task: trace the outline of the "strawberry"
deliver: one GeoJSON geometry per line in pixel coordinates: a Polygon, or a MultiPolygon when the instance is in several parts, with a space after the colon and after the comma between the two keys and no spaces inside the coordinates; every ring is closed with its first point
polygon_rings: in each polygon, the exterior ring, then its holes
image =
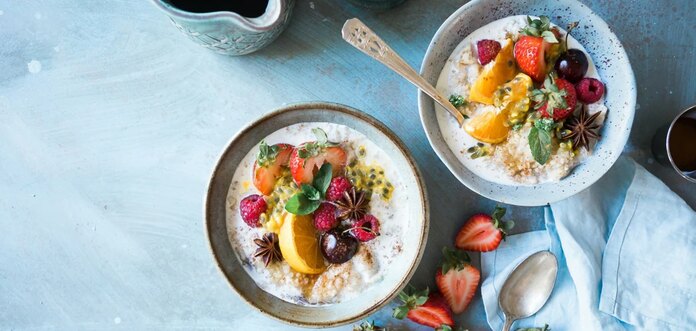
{"type": "Polygon", "coordinates": [[[471,265],[469,255],[462,251],[449,249],[443,247],[444,261],[441,268],[436,272],[436,284],[448,303],[453,313],[458,314],[463,312],[467,307],[475,295],[480,279],[480,271],[471,265]]]}
{"type": "Polygon", "coordinates": [[[571,83],[561,78],[553,78],[550,74],[544,82],[542,88],[533,91],[531,98],[535,103],[534,109],[537,109],[542,117],[547,118],[551,117],[556,121],[562,120],[573,114],[577,103],[577,98],[575,86],[571,83]]]}
{"type": "Polygon", "coordinates": [[[406,289],[399,294],[399,298],[404,304],[394,309],[393,317],[400,319],[407,317],[412,321],[416,323],[434,328],[449,327],[454,327],[454,322],[450,309],[441,294],[436,292],[430,293],[428,287],[424,290],[416,292],[414,288],[409,285],[406,289]]]}
{"type": "Polygon", "coordinates": [[[547,71],[547,65],[545,57],[545,53],[549,48],[550,44],[541,37],[522,35],[514,45],[514,56],[521,71],[528,75],[534,80],[538,82],[543,81],[547,71]]]}
{"type": "Polygon", "coordinates": [[[492,215],[482,214],[473,215],[462,227],[457,234],[455,241],[455,246],[460,249],[483,252],[495,250],[499,246],[500,241],[504,239],[506,232],[514,226],[514,221],[501,222],[501,218],[504,216],[506,209],[496,206],[492,215]]]}
{"type": "Polygon", "coordinates": [[[484,39],[477,41],[477,50],[479,63],[482,65],[485,65],[491,62],[497,55],[501,49],[501,44],[497,41],[484,39]]]}
{"type": "Polygon", "coordinates": [[[256,160],[253,167],[253,182],[255,187],[264,195],[268,195],[272,192],[278,178],[281,176],[282,168],[288,166],[288,161],[294,148],[291,144],[276,144],[269,147],[263,140],[260,145],[256,160]]]}
{"type": "Polygon", "coordinates": [[[347,162],[347,154],[345,150],[337,144],[328,141],[326,134],[323,130],[316,128],[311,131],[317,136],[317,141],[307,142],[297,147],[293,152],[290,157],[289,165],[293,179],[299,185],[312,183],[314,176],[318,170],[323,164],[328,162],[332,165],[333,175],[335,176],[341,173],[347,162]]]}

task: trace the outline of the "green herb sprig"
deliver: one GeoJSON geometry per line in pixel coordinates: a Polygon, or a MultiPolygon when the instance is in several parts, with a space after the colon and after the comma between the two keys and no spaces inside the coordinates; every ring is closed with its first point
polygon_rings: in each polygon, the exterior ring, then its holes
{"type": "Polygon", "coordinates": [[[312,185],[306,184],[301,184],[301,192],[295,194],[288,200],[285,206],[285,210],[293,214],[300,215],[307,215],[315,211],[320,206],[321,202],[325,199],[325,195],[331,181],[332,175],[332,165],[329,163],[324,163],[314,177],[312,185]]]}
{"type": "Polygon", "coordinates": [[[549,118],[543,118],[535,121],[534,124],[530,130],[528,137],[528,141],[533,158],[540,164],[544,164],[549,160],[552,149],[552,133],[558,124],[549,118]]]}

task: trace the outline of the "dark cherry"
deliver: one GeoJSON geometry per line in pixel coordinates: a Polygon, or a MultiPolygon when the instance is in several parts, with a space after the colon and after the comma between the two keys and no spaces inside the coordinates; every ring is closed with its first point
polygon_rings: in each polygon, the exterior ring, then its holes
{"type": "Polygon", "coordinates": [[[321,251],[326,260],[334,264],[340,264],[348,261],[355,255],[358,249],[359,243],[354,237],[347,233],[343,233],[342,231],[334,229],[323,234],[320,241],[321,247],[321,251]]]}
{"type": "Polygon", "coordinates": [[[560,55],[555,64],[555,69],[559,76],[560,77],[572,83],[576,83],[584,77],[588,69],[588,61],[584,52],[578,49],[569,49],[560,55]]]}

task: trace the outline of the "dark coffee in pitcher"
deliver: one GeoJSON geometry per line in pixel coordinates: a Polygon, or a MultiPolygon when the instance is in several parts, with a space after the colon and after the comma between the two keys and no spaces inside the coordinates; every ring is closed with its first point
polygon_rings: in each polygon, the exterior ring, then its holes
{"type": "Polygon", "coordinates": [[[264,14],[269,0],[167,0],[171,5],[182,10],[195,13],[204,13],[222,11],[234,12],[244,17],[255,18],[264,14]]]}

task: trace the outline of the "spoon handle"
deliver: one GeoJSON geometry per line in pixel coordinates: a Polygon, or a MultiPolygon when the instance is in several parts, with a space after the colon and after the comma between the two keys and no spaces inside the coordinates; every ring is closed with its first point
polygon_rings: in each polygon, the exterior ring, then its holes
{"type": "Polygon", "coordinates": [[[509,331],[512,326],[514,319],[511,318],[506,316],[504,325],[502,331],[509,331]]]}
{"type": "Polygon", "coordinates": [[[456,119],[460,126],[463,125],[464,118],[462,114],[444,97],[430,84],[424,79],[412,68],[376,34],[357,18],[353,18],[346,21],[342,29],[342,38],[349,43],[360,50],[364,53],[380,62],[394,71],[409,81],[431,97],[448,111],[456,119]]]}

